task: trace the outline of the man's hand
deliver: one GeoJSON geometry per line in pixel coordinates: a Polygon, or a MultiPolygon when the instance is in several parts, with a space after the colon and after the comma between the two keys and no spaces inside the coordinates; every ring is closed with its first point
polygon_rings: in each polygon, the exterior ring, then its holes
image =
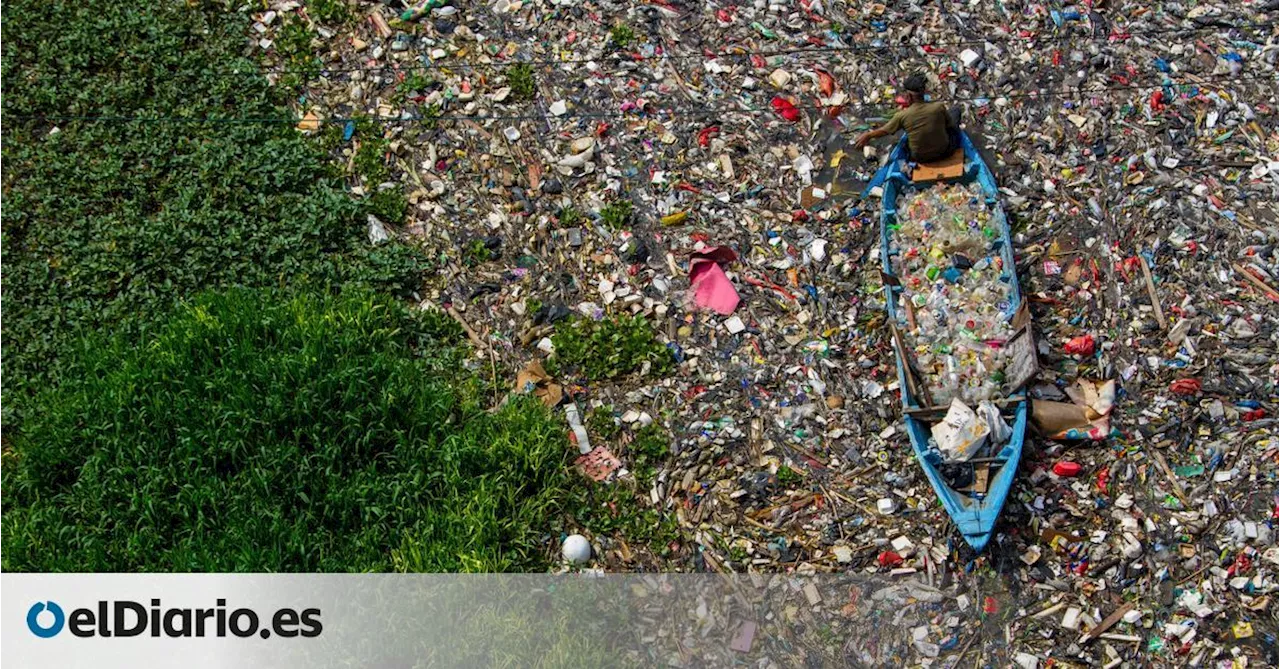
{"type": "Polygon", "coordinates": [[[866,146],[873,137],[871,132],[864,132],[856,137],[854,141],[854,147],[861,148],[866,146]]]}

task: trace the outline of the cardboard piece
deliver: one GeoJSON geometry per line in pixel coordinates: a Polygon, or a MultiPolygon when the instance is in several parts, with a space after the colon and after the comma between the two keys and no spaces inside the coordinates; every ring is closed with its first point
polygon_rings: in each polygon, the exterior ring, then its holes
{"type": "Polygon", "coordinates": [[[517,375],[514,391],[518,393],[527,394],[531,392],[548,407],[556,407],[563,398],[563,388],[549,375],[545,371],[540,361],[534,360],[523,369],[517,375]]]}
{"type": "Polygon", "coordinates": [[[973,472],[974,476],[972,483],[966,486],[955,489],[960,492],[977,493],[985,494],[989,488],[991,473],[991,468],[989,463],[981,463],[974,466],[973,472]]]}
{"type": "Polygon", "coordinates": [[[1040,368],[1036,348],[1034,332],[1027,301],[1023,301],[1011,321],[1011,327],[1015,333],[1008,342],[1007,346],[1010,352],[1011,361],[1006,372],[1006,383],[1004,388],[1006,392],[1012,393],[1020,389],[1037,376],[1040,368]]]}
{"type": "Polygon", "coordinates": [[[313,132],[319,130],[321,124],[320,119],[314,112],[308,111],[296,126],[298,130],[305,132],[313,132]]]}
{"type": "Polygon", "coordinates": [[[1032,420],[1038,430],[1046,437],[1053,440],[1076,440],[1085,439],[1097,441],[1105,439],[1110,432],[1109,416],[1115,399],[1115,380],[1099,382],[1080,379],[1076,385],[1066,389],[1067,395],[1072,399],[1071,403],[1036,400],[1032,402],[1032,420]]]}
{"type": "Polygon", "coordinates": [[[1007,346],[1009,350],[1010,360],[1006,374],[1005,391],[1011,393],[1016,392],[1038,375],[1039,367],[1034,336],[1031,327],[1028,325],[1016,333],[1010,340],[1007,346]]]}
{"type": "Polygon", "coordinates": [[[737,260],[737,254],[727,247],[714,247],[695,252],[691,255],[689,275],[691,284],[690,289],[690,299],[698,307],[711,310],[726,316],[732,314],[740,302],[740,297],[720,265],[737,260]]]}
{"type": "Polygon", "coordinates": [[[739,628],[735,636],[731,641],[730,648],[736,652],[749,653],[753,645],[754,638],[757,628],[756,622],[746,621],[739,628]]]}
{"type": "Polygon", "coordinates": [[[960,177],[963,173],[964,167],[964,153],[962,149],[956,149],[951,155],[938,161],[927,163],[919,163],[912,173],[912,181],[917,182],[935,181],[942,179],[952,179],[960,177]]]}

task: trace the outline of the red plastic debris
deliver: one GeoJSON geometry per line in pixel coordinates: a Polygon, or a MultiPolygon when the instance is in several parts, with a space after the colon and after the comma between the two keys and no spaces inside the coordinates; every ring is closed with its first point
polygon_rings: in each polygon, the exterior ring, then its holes
{"type": "Polygon", "coordinates": [[[1052,469],[1055,474],[1062,477],[1073,477],[1077,476],[1082,472],[1083,468],[1079,463],[1068,461],[1064,461],[1054,464],[1052,469]]]}
{"type": "Polygon", "coordinates": [[[1194,395],[1199,393],[1202,389],[1202,385],[1200,381],[1196,379],[1178,379],[1170,384],[1169,390],[1175,394],[1184,395],[1194,395]]]}
{"type": "Polygon", "coordinates": [[[1071,339],[1064,346],[1065,353],[1086,356],[1092,355],[1095,351],[1095,342],[1092,335],[1085,335],[1071,339]]]}
{"type": "Polygon", "coordinates": [[[801,114],[799,110],[787,99],[780,97],[774,97],[770,103],[775,112],[790,122],[796,122],[800,120],[801,114]]]}
{"type": "Polygon", "coordinates": [[[697,142],[700,146],[705,148],[709,146],[710,141],[712,137],[719,133],[719,126],[710,126],[700,131],[697,138],[697,142]]]}
{"type": "Polygon", "coordinates": [[[983,603],[983,611],[987,614],[994,614],[999,612],[999,606],[997,600],[991,596],[985,596],[983,603]]]}
{"type": "Polygon", "coordinates": [[[903,563],[903,557],[893,551],[883,551],[878,557],[878,561],[881,567],[890,568],[898,566],[903,563]]]}
{"type": "Polygon", "coordinates": [[[1242,551],[1237,557],[1233,564],[1227,571],[1229,576],[1236,576],[1248,572],[1252,567],[1252,560],[1242,551]]]}
{"type": "Polygon", "coordinates": [[[816,74],[818,78],[819,89],[823,96],[830,97],[833,93],[835,89],[835,80],[831,75],[821,70],[817,70],[816,74]]]}
{"type": "Polygon", "coordinates": [[[1158,112],[1163,110],[1165,108],[1163,90],[1158,90],[1153,92],[1149,100],[1150,106],[1152,110],[1158,112]]]}

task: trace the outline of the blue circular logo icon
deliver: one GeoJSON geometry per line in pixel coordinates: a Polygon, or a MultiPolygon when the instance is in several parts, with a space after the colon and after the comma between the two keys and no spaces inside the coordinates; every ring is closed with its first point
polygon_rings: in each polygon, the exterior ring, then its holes
{"type": "Polygon", "coordinates": [[[39,638],[50,638],[58,634],[63,628],[65,621],[65,615],[60,606],[53,601],[43,602],[37,602],[30,607],[27,616],[27,624],[31,632],[39,638]],[[46,609],[53,617],[53,623],[47,627],[41,625],[38,618],[46,609]]]}

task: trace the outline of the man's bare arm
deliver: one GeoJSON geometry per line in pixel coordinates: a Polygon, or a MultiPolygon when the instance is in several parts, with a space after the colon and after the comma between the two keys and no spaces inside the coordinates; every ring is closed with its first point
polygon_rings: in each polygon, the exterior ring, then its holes
{"type": "Polygon", "coordinates": [[[857,147],[864,147],[870,140],[884,136],[892,133],[888,123],[879,127],[861,134],[855,139],[854,144],[857,147]]]}

